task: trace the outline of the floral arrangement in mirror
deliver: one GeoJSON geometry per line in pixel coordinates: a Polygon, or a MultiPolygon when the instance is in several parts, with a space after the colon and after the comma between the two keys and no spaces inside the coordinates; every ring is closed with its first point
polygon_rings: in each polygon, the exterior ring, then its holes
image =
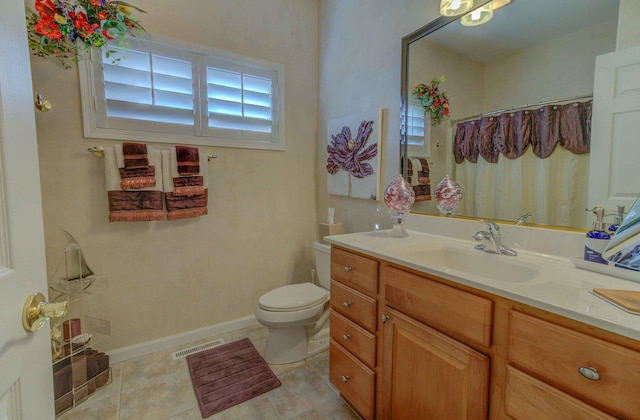
{"type": "Polygon", "coordinates": [[[448,175],[446,175],[437,185],[435,191],[435,197],[436,205],[441,214],[455,215],[457,205],[460,203],[463,197],[463,191],[459,184],[448,175]]]}
{"type": "Polygon", "coordinates": [[[443,121],[449,117],[449,98],[445,90],[441,91],[439,89],[440,83],[446,80],[445,76],[441,76],[440,78],[434,78],[429,85],[421,84],[416,85],[412,94],[413,97],[418,100],[423,108],[425,115],[429,116],[431,121],[431,125],[437,124],[443,121]]]}
{"type": "Polygon", "coordinates": [[[388,185],[384,194],[384,201],[390,212],[393,225],[390,235],[398,237],[404,237],[408,236],[403,223],[415,200],[415,194],[413,189],[409,183],[399,174],[396,179],[388,185]]]}
{"type": "MultiPolygon", "coordinates": [[[[55,56],[65,69],[70,68],[69,61],[77,63],[80,55],[83,51],[88,52],[92,47],[103,48],[109,41],[116,40],[120,46],[124,48],[126,35],[133,35],[137,32],[146,32],[136,18],[132,16],[131,9],[144,13],[144,11],[123,1],[103,0],[35,0],[35,10],[28,8],[26,17],[29,46],[34,55],[45,58],[51,56],[55,56]]],[[[106,56],[108,57],[115,51],[107,51],[106,56]]],[[[114,59],[115,63],[120,59],[114,59]]]]}

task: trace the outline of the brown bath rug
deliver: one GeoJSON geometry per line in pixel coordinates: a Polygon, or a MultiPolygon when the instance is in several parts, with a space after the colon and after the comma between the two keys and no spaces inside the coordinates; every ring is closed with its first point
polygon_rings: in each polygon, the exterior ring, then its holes
{"type": "Polygon", "coordinates": [[[191,355],[186,358],[193,387],[203,419],[207,417],[278,387],[282,384],[247,337],[244,339],[191,355]]]}

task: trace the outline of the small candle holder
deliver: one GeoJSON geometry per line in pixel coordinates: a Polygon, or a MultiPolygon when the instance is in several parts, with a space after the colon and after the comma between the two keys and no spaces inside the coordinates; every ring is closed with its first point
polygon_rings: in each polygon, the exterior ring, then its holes
{"type": "Polygon", "coordinates": [[[407,183],[401,175],[398,176],[386,189],[384,195],[384,200],[385,204],[389,209],[390,214],[393,224],[390,236],[399,237],[405,237],[409,235],[404,228],[404,223],[407,214],[410,210],[415,200],[415,194],[412,187],[407,183]]]}

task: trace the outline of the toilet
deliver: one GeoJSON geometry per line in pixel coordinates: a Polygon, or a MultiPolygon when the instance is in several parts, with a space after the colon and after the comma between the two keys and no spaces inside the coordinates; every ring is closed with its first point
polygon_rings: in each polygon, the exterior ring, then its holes
{"type": "Polygon", "coordinates": [[[264,358],[267,363],[274,364],[282,364],[295,362],[311,356],[324,350],[328,347],[330,267],[330,247],[317,241],[314,244],[315,263],[319,282],[318,286],[310,282],[283,286],[270,291],[260,297],[255,313],[256,319],[262,324],[268,327],[268,332],[264,358]]]}

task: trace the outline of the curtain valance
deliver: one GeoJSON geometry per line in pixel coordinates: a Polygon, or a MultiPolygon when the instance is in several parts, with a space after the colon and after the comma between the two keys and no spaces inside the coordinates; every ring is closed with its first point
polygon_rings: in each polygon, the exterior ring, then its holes
{"type": "Polygon", "coordinates": [[[490,163],[497,163],[500,153],[511,160],[522,156],[530,146],[537,157],[544,159],[550,156],[558,144],[575,154],[587,154],[590,148],[592,100],[584,102],[574,102],[562,105],[547,105],[537,109],[520,110],[458,123],[455,131],[453,151],[456,163],[461,163],[465,160],[476,164],[479,155],[490,163]]]}

